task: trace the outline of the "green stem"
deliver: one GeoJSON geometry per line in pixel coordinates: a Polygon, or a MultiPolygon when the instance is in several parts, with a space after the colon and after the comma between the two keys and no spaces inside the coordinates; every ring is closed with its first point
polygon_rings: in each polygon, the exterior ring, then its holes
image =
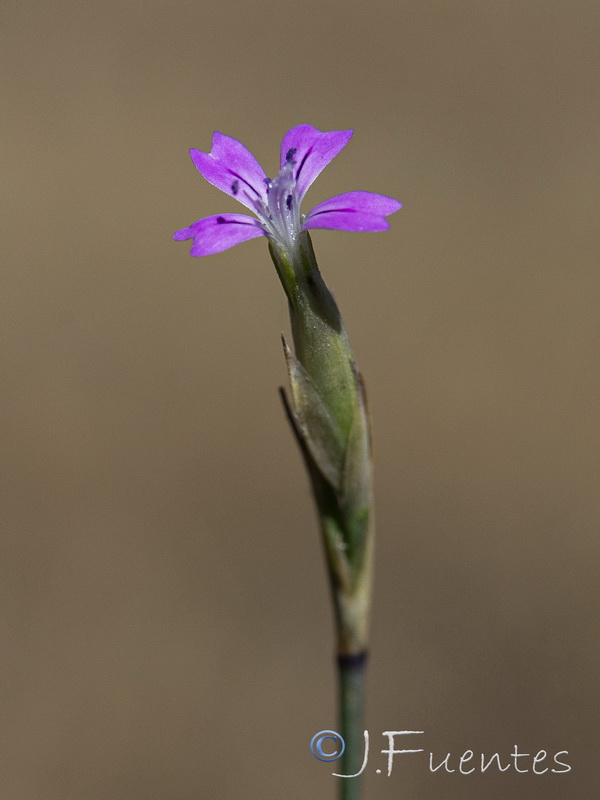
{"type": "Polygon", "coordinates": [[[360,800],[362,771],[365,746],[363,727],[365,667],[371,587],[373,541],[372,473],[370,433],[363,381],[357,369],[344,324],[334,300],[320,274],[308,232],[302,232],[293,253],[285,252],[270,242],[270,252],[288,299],[295,353],[283,342],[292,392],[291,401],[282,393],[287,414],[303,455],[311,481],[321,526],[335,610],[339,685],[340,732],[346,744],[337,774],[357,777],[340,778],[340,800],[360,800]]]}
{"type": "MultiPolygon", "coordinates": [[[[365,744],[363,730],[365,691],[365,680],[366,652],[349,655],[343,654],[338,656],[339,710],[341,734],[345,742],[345,750],[340,762],[340,775],[354,775],[361,771],[363,765],[365,744]]],[[[360,800],[362,787],[362,775],[356,777],[340,778],[340,800],[360,800]]]]}

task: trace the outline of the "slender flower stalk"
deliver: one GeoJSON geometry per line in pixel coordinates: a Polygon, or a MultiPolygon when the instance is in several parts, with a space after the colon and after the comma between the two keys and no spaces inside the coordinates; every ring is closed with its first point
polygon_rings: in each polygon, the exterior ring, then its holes
{"type": "MultiPolygon", "coordinates": [[[[383,231],[389,227],[386,217],[402,207],[396,199],[364,191],[353,191],[330,198],[303,215],[300,204],[313,181],[350,140],[352,130],[322,132],[307,124],[290,129],[281,142],[280,172],[271,181],[255,158],[239,141],[215,131],[210,154],[191,149],[192,160],[205,179],[246,206],[255,216],[227,213],[206,217],[175,233],[175,240],[193,239],[191,255],[202,256],[220,252],[246,240],[263,236],[268,238],[269,251],[288,300],[294,349],[283,343],[291,390],[290,398],[282,391],[284,404],[310,478],[319,517],[330,580],[336,622],[341,732],[346,744],[340,774],[350,775],[360,771],[363,744],[364,670],[367,651],[374,534],[370,430],[363,381],[357,369],[342,317],[319,271],[309,233],[315,227],[351,231],[383,231]]],[[[341,800],[359,800],[360,778],[342,778],[341,800]]]]}

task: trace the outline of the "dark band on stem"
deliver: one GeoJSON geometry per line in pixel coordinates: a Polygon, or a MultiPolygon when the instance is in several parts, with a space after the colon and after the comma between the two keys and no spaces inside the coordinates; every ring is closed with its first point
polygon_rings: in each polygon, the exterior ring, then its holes
{"type": "Polygon", "coordinates": [[[347,654],[339,654],[337,657],[337,662],[340,669],[347,671],[359,671],[363,669],[366,663],[368,655],[368,651],[363,651],[359,653],[347,654]]]}

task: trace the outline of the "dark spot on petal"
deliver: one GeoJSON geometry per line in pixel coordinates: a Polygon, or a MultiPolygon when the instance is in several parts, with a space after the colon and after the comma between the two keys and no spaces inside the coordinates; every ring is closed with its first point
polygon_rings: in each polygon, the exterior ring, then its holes
{"type": "Polygon", "coordinates": [[[292,196],[291,194],[287,196],[286,201],[286,205],[289,211],[290,209],[291,211],[292,203],[292,196]]]}
{"type": "Polygon", "coordinates": [[[264,181],[266,186],[266,190],[267,194],[269,193],[272,183],[271,179],[267,178],[265,178],[264,181]]]}
{"type": "Polygon", "coordinates": [[[218,218],[217,216],[216,222],[219,224],[223,224],[227,223],[227,221],[223,216],[219,216],[218,218]]]}
{"type": "Polygon", "coordinates": [[[230,169],[226,170],[232,175],[243,183],[250,189],[258,196],[260,195],[256,188],[251,184],[242,176],[230,169]]]}
{"type": "Polygon", "coordinates": [[[239,188],[239,180],[235,179],[231,185],[231,190],[234,196],[238,194],[239,188]]]}
{"type": "Polygon", "coordinates": [[[297,148],[291,148],[287,151],[286,158],[286,162],[291,162],[293,158],[293,157],[297,151],[297,148]]]}

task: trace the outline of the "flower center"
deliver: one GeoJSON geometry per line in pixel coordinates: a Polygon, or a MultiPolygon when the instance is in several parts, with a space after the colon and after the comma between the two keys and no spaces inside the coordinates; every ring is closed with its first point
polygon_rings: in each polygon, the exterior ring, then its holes
{"type": "Polygon", "coordinates": [[[267,181],[267,190],[268,204],[257,203],[257,213],[266,231],[276,240],[280,247],[291,254],[295,250],[297,237],[301,229],[301,222],[294,170],[293,153],[290,149],[286,163],[273,181],[267,181]]]}

